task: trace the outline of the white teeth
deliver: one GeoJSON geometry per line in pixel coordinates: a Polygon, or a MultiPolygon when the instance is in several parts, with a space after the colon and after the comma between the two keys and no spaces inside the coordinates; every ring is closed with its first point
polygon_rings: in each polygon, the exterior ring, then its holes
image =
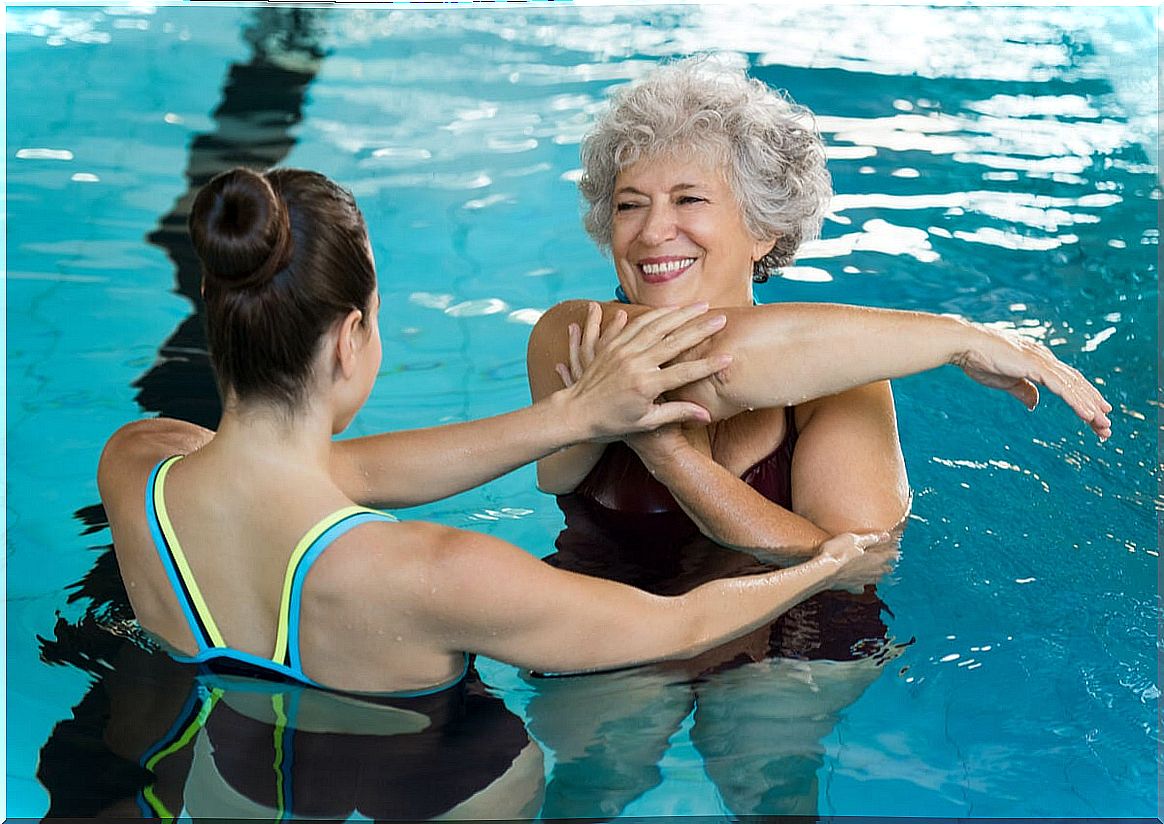
{"type": "Polygon", "coordinates": [[[693,257],[685,259],[654,264],[640,264],[642,270],[645,274],[652,275],[662,274],[676,271],[691,265],[694,261],[693,257]]]}

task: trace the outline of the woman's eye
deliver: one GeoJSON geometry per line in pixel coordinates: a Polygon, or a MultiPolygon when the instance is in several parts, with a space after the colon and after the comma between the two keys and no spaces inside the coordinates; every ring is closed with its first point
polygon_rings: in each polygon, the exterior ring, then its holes
{"type": "Polygon", "coordinates": [[[704,198],[691,195],[686,195],[681,197],[680,197],[678,202],[683,205],[706,202],[704,198]]]}
{"type": "Polygon", "coordinates": [[[638,208],[639,208],[640,204],[631,202],[624,202],[616,204],[616,211],[623,212],[638,208]]]}

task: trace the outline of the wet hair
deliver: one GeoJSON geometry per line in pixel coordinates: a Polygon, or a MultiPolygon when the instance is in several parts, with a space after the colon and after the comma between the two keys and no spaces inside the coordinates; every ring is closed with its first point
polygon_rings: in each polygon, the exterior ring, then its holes
{"type": "Polygon", "coordinates": [[[758,239],[776,239],[774,248],[754,265],[753,280],[763,283],[774,270],[791,263],[801,243],[816,237],[832,194],[831,178],[827,170],[824,146],[809,110],[741,71],[705,55],[661,65],[640,80],[613,93],[610,106],[583,141],[581,191],[586,203],[584,227],[601,249],[609,252],[613,225],[613,197],[617,173],[643,159],[694,156],[724,168],[726,181],[735,195],[748,231],[758,239]]]}
{"type": "Polygon", "coordinates": [[[320,340],[332,324],[355,308],[367,313],[377,283],[364,220],[351,194],[319,173],[295,169],[276,169],[263,173],[237,168],[215,176],[198,192],[189,217],[189,233],[202,266],[209,349],[221,393],[244,401],[261,400],[292,410],[303,402],[320,340]]]}

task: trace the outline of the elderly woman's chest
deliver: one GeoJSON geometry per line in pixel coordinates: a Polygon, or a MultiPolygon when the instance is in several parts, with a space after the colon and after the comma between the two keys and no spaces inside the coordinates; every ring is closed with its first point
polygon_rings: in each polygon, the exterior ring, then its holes
{"type": "Polygon", "coordinates": [[[783,443],[787,434],[789,416],[784,408],[751,410],[710,425],[702,431],[701,442],[696,444],[717,463],[729,470],[733,475],[740,476],[770,455],[783,443]]]}

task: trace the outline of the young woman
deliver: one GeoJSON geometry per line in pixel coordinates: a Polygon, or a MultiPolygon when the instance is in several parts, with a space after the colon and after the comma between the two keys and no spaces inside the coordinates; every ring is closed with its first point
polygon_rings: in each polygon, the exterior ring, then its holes
{"type": "Polygon", "coordinates": [[[792,261],[801,243],[815,237],[832,194],[824,147],[808,112],[761,82],[707,58],[692,58],[664,65],[619,92],[583,143],[581,188],[587,207],[584,223],[591,236],[613,259],[621,305],[590,306],[578,300],[558,305],[544,315],[531,335],[528,364],[533,399],[539,401],[562,386],[568,328],[576,327],[571,365],[577,371],[594,356],[594,347],[580,345],[582,327],[596,340],[598,325],[666,306],[704,301],[729,318],[726,328],[689,357],[730,351],[733,365],[682,392],[712,412],[714,424],[629,434],[616,444],[586,443],[551,454],[538,462],[539,485],[551,494],[579,496],[615,512],[684,511],[704,535],[727,546],[807,558],[830,536],[849,530],[890,529],[905,516],[909,497],[889,379],[955,363],[985,386],[1006,390],[1032,409],[1039,399],[1036,383],[1061,396],[1102,439],[1110,434],[1110,405],[1077,370],[1060,362],[1045,346],[951,317],[832,304],[754,305],[752,286],[792,261]]]}
{"type": "Polygon", "coordinates": [[[687,402],[655,403],[662,393],[713,374],[729,361],[721,356],[661,367],[723,326],[723,318],[700,305],[648,312],[616,333],[584,344],[603,351],[566,387],[517,412],[477,422],[333,443],[369,396],[381,362],[376,279],[365,224],[350,194],[319,174],[286,168],[261,174],[239,169],[215,177],[197,196],[190,215],[190,235],[202,263],[210,350],[225,405],[217,433],[178,421],[158,419],[131,423],[112,436],[101,458],[97,477],[131,604],[142,626],[166,643],[180,660],[349,691],[423,694],[461,681],[474,652],[546,672],[593,670],[691,656],[769,621],[790,606],[828,587],[859,587],[880,577],[894,557],[892,547],[873,548],[887,536],[841,536],[796,568],[706,584],[675,598],[654,596],[624,585],[554,569],[519,549],[488,536],[421,522],[399,521],[360,504],[409,505],[450,495],[570,444],[606,440],[680,421],[708,420],[702,408],[687,402]]]}

